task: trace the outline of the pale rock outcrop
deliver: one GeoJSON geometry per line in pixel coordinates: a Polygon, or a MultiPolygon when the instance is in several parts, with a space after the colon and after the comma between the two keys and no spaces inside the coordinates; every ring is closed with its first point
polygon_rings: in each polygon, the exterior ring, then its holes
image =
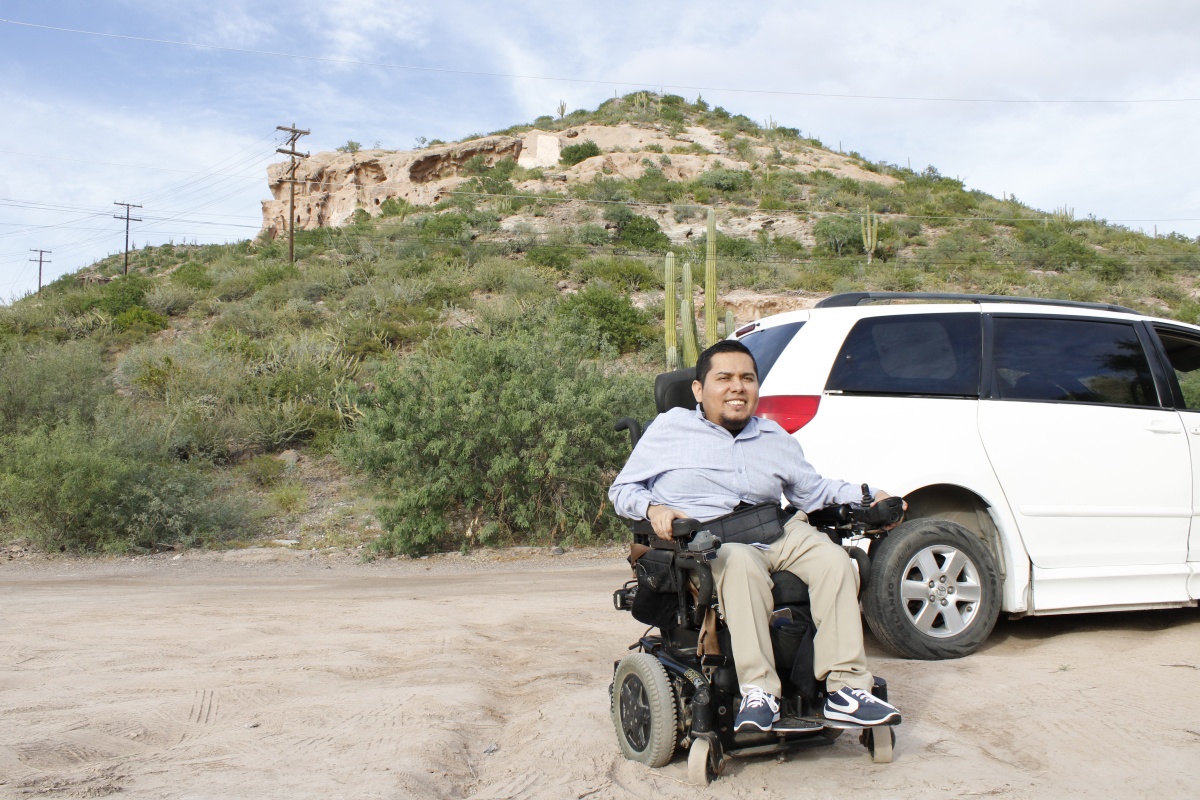
{"type": "MultiPolygon", "coordinates": [[[[372,150],[353,153],[321,152],[299,162],[296,177],[296,228],[303,229],[338,226],[346,223],[357,208],[363,208],[373,215],[379,214],[383,201],[397,197],[415,205],[431,205],[443,199],[467,178],[461,175],[462,169],[472,157],[483,156],[489,165],[503,158],[519,158],[523,143],[521,137],[491,136],[456,144],[438,146],[416,151],[395,152],[372,150]]],[[[281,162],[268,167],[269,187],[275,199],[263,202],[263,228],[272,237],[286,230],[288,199],[288,162],[281,162]]]]}
{"type": "Polygon", "coordinates": [[[561,154],[561,141],[557,135],[535,129],[527,133],[524,137],[520,154],[517,161],[518,165],[528,169],[553,167],[558,164],[561,154]]]}
{"type": "MultiPolygon", "coordinates": [[[[510,157],[524,168],[547,170],[544,177],[522,181],[517,188],[522,194],[539,194],[549,189],[560,190],[564,184],[591,182],[599,176],[636,180],[651,166],[660,169],[670,181],[687,182],[714,168],[749,170],[752,165],[740,159],[720,136],[704,128],[691,127],[673,136],[664,126],[582,125],[556,133],[533,129],[520,136],[491,136],[414,151],[321,152],[300,161],[297,170],[295,227],[301,230],[345,225],[359,208],[378,216],[386,199],[397,198],[414,205],[429,206],[443,200],[469,179],[462,170],[470,159],[482,156],[488,166],[510,157]],[[569,168],[558,169],[562,146],[593,140],[603,152],[569,168]],[[696,151],[694,144],[710,152],[696,151]]],[[[892,185],[897,180],[862,169],[854,159],[825,150],[802,147],[789,149],[789,163],[778,166],[784,171],[809,172],[820,169],[859,180],[892,185]]],[[[287,230],[288,162],[280,162],[267,168],[272,200],[263,201],[263,231],[273,238],[287,230]]],[[[794,237],[812,246],[811,225],[790,217],[773,218],[768,214],[754,213],[732,220],[733,229],[722,229],[730,235],[752,234],[760,230],[794,237]]],[[[684,242],[703,233],[703,223],[676,222],[664,207],[653,212],[672,241],[684,242]]],[[[753,148],[756,158],[764,161],[774,149],[758,141],[753,148]]]]}

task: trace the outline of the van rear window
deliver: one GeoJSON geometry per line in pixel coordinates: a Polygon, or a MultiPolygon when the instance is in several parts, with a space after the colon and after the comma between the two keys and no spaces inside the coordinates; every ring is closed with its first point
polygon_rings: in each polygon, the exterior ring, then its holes
{"type": "Polygon", "coordinates": [[[757,330],[743,337],[739,341],[747,347],[753,355],[758,368],[759,385],[763,383],[781,354],[796,333],[805,322],[800,321],[757,330]]]}

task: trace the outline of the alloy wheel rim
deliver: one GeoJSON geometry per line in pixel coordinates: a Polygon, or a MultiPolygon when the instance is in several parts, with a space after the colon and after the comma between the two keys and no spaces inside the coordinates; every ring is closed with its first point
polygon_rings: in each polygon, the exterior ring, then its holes
{"type": "Polygon", "coordinates": [[[932,545],[919,550],[906,564],[901,577],[902,606],[909,621],[922,635],[941,639],[956,636],[968,629],[979,613],[982,589],[978,568],[966,553],[952,545],[932,545]]]}

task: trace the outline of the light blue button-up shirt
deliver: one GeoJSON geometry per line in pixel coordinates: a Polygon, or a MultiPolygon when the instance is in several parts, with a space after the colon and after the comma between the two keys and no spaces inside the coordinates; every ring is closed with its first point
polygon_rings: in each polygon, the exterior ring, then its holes
{"type": "Polygon", "coordinates": [[[702,522],[727,514],[742,502],[753,504],[779,500],[782,495],[796,507],[806,512],[834,503],[862,502],[861,485],[821,477],[806,459],[799,443],[774,421],[753,417],[736,437],[726,429],[707,420],[698,406],[695,410],[675,408],[657,417],[646,431],[610,488],[609,496],[618,515],[632,519],[646,519],[650,504],[672,507],[702,522]]]}

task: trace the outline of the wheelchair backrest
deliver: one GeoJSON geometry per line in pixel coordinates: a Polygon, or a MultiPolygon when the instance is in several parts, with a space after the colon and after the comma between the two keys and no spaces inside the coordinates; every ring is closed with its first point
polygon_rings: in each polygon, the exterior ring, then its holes
{"type": "Polygon", "coordinates": [[[692,386],[696,372],[695,368],[685,368],[656,375],[654,393],[657,413],[662,414],[674,408],[694,409],[697,404],[692,391],[692,386]]]}

